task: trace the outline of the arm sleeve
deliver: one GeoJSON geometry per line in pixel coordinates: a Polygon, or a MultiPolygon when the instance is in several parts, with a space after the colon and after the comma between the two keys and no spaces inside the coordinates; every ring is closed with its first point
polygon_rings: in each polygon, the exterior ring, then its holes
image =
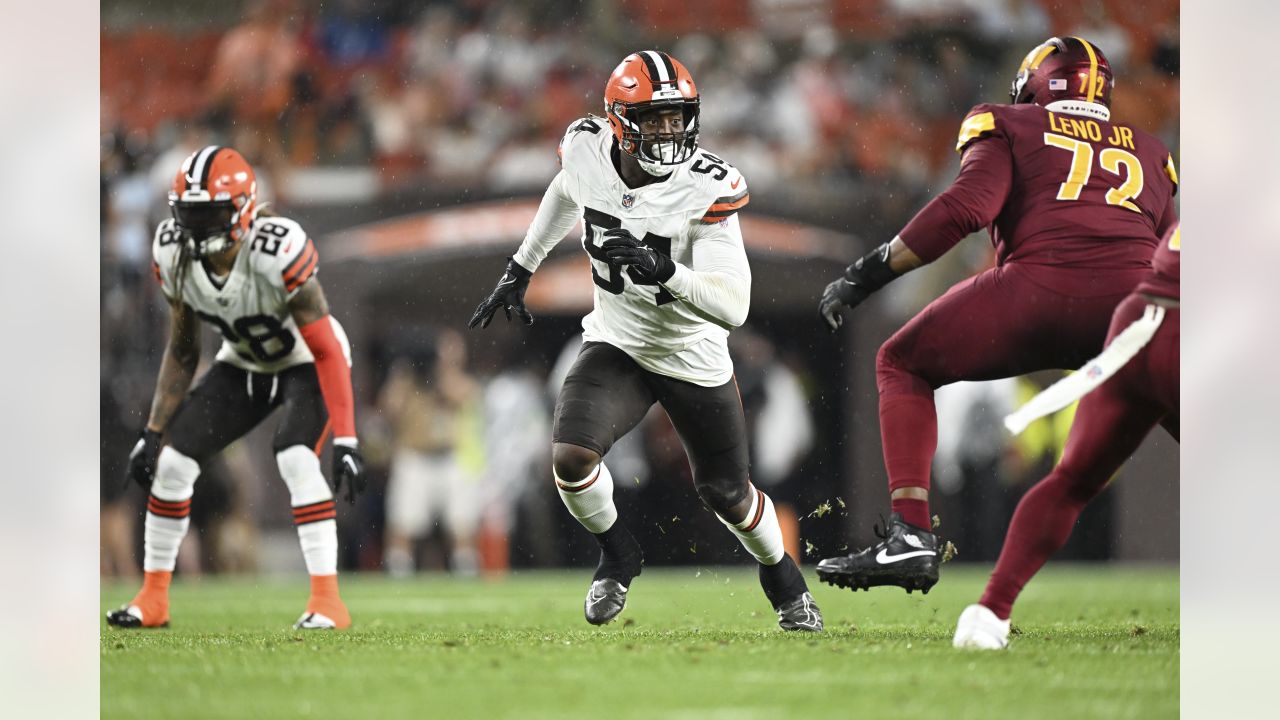
{"type": "Polygon", "coordinates": [[[737,216],[733,215],[715,224],[695,224],[691,234],[693,250],[692,269],[676,262],[674,275],[662,284],[674,296],[692,305],[722,325],[736,328],[744,323],[748,314],[750,303],[751,276],[737,216]]]}
{"type": "Polygon", "coordinates": [[[314,357],[317,376],[333,430],[335,442],[355,440],[356,436],[354,416],[354,403],[350,369],[349,348],[344,331],[332,316],[326,316],[299,328],[300,333],[314,357]]]}
{"type": "Polygon", "coordinates": [[[1012,155],[1008,145],[999,139],[992,138],[969,144],[964,154],[960,172],[951,186],[925,206],[899,233],[901,240],[926,263],[936,260],[966,236],[991,224],[998,215],[1008,196],[1012,185],[1012,155]]]}
{"type": "Polygon", "coordinates": [[[535,217],[513,259],[522,267],[533,273],[549,253],[573,227],[579,218],[581,209],[568,190],[572,180],[562,169],[553,179],[543,197],[535,217]]]}

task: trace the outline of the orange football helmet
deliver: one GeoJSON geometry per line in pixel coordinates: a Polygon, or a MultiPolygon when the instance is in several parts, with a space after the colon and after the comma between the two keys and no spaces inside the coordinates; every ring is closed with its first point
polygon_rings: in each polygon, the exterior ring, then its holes
{"type": "Polygon", "coordinates": [[[699,114],[699,95],[691,75],[684,65],[663,51],[645,50],[630,54],[615,68],[606,85],[604,94],[605,114],[621,150],[636,158],[647,171],[656,174],[668,172],[668,167],[681,164],[689,160],[697,149],[699,114]],[[644,135],[641,131],[639,121],[641,115],[649,111],[675,107],[683,112],[683,129],[679,132],[644,135]]]}
{"type": "Polygon", "coordinates": [[[256,213],[256,178],[253,169],[235,149],[211,145],[198,150],[184,160],[175,178],[168,197],[172,215],[190,250],[198,256],[215,254],[246,238],[256,213]]]}

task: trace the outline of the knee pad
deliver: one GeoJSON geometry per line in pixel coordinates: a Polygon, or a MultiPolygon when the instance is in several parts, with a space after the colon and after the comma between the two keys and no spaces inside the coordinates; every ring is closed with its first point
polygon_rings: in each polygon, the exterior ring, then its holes
{"type": "Polygon", "coordinates": [[[192,496],[195,482],[200,473],[200,467],[198,462],[176,450],[171,446],[165,446],[159,454],[153,483],[150,492],[158,499],[168,501],[180,501],[188,499],[192,496]]]}
{"type": "Polygon", "coordinates": [[[319,458],[309,447],[302,445],[295,445],[276,452],[276,460],[279,471],[290,492],[292,505],[297,506],[332,499],[333,494],[322,472],[319,458]]]}
{"type": "Polygon", "coordinates": [[[695,489],[706,506],[722,518],[734,507],[749,497],[750,485],[746,478],[725,478],[721,477],[702,482],[695,479],[695,489]]]}

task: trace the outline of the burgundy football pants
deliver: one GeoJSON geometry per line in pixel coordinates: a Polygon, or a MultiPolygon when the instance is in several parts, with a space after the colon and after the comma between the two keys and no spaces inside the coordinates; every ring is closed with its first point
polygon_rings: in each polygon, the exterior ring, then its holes
{"type": "Polygon", "coordinates": [[[1102,350],[1113,310],[1150,270],[1102,271],[1009,263],[958,283],[917,315],[881,346],[876,362],[883,453],[891,491],[903,487],[930,488],[930,467],[937,443],[937,425],[933,389],[955,382],[999,379],[1047,369],[1075,369],[1102,350]]]}
{"type": "MultiPolygon", "coordinates": [[[[1013,603],[1026,583],[1066,541],[1082,509],[1098,493],[1159,421],[1175,428],[1179,406],[1180,310],[1168,308],[1162,323],[1152,341],[1109,380],[1081,400],[1060,462],[1050,475],[1030,490],[1019,502],[996,567],[980,602],[1002,619],[1008,618],[1013,603]]],[[[1134,293],[1116,309],[1107,341],[1141,316],[1148,300],[1134,293]]]]}

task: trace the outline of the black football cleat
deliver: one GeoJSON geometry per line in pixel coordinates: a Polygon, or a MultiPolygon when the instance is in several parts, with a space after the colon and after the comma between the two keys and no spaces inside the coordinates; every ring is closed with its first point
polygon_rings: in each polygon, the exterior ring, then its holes
{"type": "MultiPolygon", "coordinates": [[[[111,626],[126,629],[136,629],[144,627],[141,613],[135,606],[127,605],[115,610],[109,611],[106,615],[106,622],[111,626]]],[[[170,624],[166,618],[161,624],[148,626],[145,627],[165,628],[170,624]]]]}
{"type": "Polygon", "coordinates": [[[824,627],[821,612],[811,594],[807,591],[792,600],[783,604],[777,608],[780,628],[787,631],[816,632],[822,632],[824,627]]]}
{"type": "Polygon", "coordinates": [[[876,536],[883,538],[881,542],[852,554],[821,560],[816,569],[820,580],[831,585],[857,590],[880,586],[896,586],[906,589],[908,593],[917,590],[927,593],[938,580],[940,556],[937,537],[933,533],[906,523],[898,513],[892,513],[885,529],[875,528],[876,536]]]}
{"type": "Polygon", "coordinates": [[[612,578],[602,578],[593,581],[584,602],[584,614],[587,621],[594,625],[603,625],[612,621],[622,612],[625,607],[628,588],[612,578]]]}

